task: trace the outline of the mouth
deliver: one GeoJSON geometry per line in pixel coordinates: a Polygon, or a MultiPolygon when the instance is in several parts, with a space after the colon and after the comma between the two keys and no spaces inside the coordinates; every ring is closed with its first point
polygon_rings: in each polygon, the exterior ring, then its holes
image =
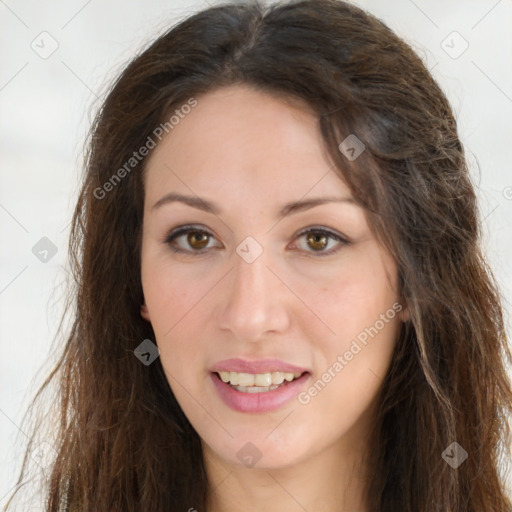
{"type": "Polygon", "coordinates": [[[222,382],[228,385],[233,389],[239,392],[252,394],[269,392],[286,386],[298,379],[308,372],[284,372],[278,371],[254,374],[242,372],[227,371],[213,372],[222,382]]]}
{"type": "Polygon", "coordinates": [[[229,372],[224,370],[210,373],[213,386],[222,402],[234,411],[245,413],[265,413],[279,409],[292,402],[305,386],[312,375],[307,371],[299,372],[271,372],[256,374],[241,372],[229,372]]]}

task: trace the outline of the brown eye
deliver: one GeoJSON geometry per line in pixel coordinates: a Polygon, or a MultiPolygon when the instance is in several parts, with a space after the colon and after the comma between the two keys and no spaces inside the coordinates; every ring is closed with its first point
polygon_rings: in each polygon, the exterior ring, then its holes
{"type": "Polygon", "coordinates": [[[186,254],[202,255],[208,252],[212,249],[223,248],[222,244],[216,240],[215,236],[208,231],[192,226],[183,226],[176,229],[169,234],[164,241],[170,248],[174,252],[186,254]]]}
{"type": "Polygon", "coordinates": [[[198,249],[198,250],[202,249],[207,246],[209,237],[208,233],[197,231],[190,231],[187,236],[187,241],[190,246],[194,249],[198,249]]]}
{"type": "Polygon", "coordinates": [[[324,249],[328,244],[328,238],[325,234],[321,233],[310,232],[307,237],[307,242],[310,248],[316,251],[320,251],[324,249]]]}
{"type": "Polygon", "coordinates": [[[350,241],[345,236],[322,227],[317,228],[311,228],[303,230],[297,237],[294,248],[298,248],[302,252],[316,255],[315,257],[332,255],[340,250],[343,246],[350,245],[350,241]]]}

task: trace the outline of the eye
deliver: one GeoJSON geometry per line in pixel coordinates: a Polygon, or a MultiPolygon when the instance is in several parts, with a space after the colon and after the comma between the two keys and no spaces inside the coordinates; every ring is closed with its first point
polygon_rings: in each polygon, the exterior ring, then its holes
{"type": "MultiPolygon", "coordinates": [[[[165,239],[165,243],[170,247],[172,251],[177,253],[200,254],[206,253],[209,249],[222,248],[223,246],[218,241],[215,245],[215,238],[210,232],[197,226],[189,226],[179,227],[170,232],[165,239]]],[[[336,253],[342,246],[350,243],[344,236],[324,228],[309,227],[298,234],[291,248],[293,249],[297,248],[311,254],[312,253],[318,256],[325,256],[336,253]]]]}
{"type": "Polygon", "coordinates": [[[187,253],[201,253],[210,248],[223,247],[220,245],[213,246],[209,243],[214,240],[213,235],[209,232],[196,226],[182,226],[170,232],[165,241],[174,252],[187,253]]]}
{"type": "Polygon", "coordinates": [[[319,256],[324,256],[333,254],[339,250],[344,245],[349,244],[349,241],[341,235],[324,228],[309,228],[301,232],[296,239],[300,242],[295,244],[298,248],[310,253],[315,253],[319,256]]]}

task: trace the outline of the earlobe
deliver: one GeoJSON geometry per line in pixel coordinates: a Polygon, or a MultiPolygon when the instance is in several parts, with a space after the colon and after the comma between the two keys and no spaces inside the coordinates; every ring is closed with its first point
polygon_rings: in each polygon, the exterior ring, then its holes
{"type": "Polygon", "coordinates": [[[146,321],[150,322],[150,317],[148,309],[146,305],[144,304],[142,305],[141,306],[141,315],[146,321]]]}
{"type": "Polygon", "coordinates": [[[410,319],[410,315],[409,310],[407,306],[404,306],[400,312],[399,313],[399,319],[404,323],[405,323],[410,319]]]}

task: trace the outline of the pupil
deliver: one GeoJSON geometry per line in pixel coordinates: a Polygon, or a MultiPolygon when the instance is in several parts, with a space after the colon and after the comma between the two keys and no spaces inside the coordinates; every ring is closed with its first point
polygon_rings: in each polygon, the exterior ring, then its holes
{"type": "Polygon", "coordinates": [[[194,233],[190,233],[188,237],[190,245],[195,248],[202,248],[207,245],[207,236],[205,233],[195,232],[194,233]]]}
{"type": "Polygon", "coordinates": [[[310,234],[308,237],[308,242],[312,248],[316,250],[325,248],[327,244],[327,238],[325,235],[321,234],[310,234]]]}

